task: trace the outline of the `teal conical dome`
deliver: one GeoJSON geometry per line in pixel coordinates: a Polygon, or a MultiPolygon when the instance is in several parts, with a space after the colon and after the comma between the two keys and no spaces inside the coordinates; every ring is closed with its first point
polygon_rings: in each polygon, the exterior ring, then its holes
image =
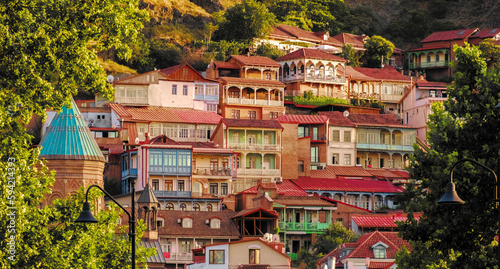
{"type": "Polygon", "coordinates": [[[67,106],[62,107],[62,111],[57,114],[43,137],[39,147],[41,147],[40,158],[51,159],[64,159],[87,160],[105,161],[104,158],[83,117],[72,98],[72,108],[68,108],[67,106]]]}

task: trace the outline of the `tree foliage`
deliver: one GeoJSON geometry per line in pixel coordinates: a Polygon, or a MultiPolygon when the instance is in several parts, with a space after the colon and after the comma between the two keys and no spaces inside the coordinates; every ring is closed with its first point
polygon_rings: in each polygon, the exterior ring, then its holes
{"type": "Polygon", "coordinates": [[[393,43],[380,36],[375,35],[367,39],[365,43],[364,42],[365,51],[363,55],[365,59],[367,67],[376,68],[380,68],[382,64],[387,64],[389,61],[389,59],[392,55],[395,47],[393,43]]]}
{"type": "Polygon", "coordinates": [[[453,207],[438,205],[437,201],[442,197],[446,185],[450,180],[450,170],[457,161],[464,158],[474,159],[498,171],[498,163],[500,148],[498,134],[500,130],[499,111],[493,107],[500,102],[500,68],[487,68],[486,60],[477,46],[458,47],[454,47],[456,60],[453,64],[455,71],[453,84],[448,91],[449,96],[443,107],[436,103],[432,107],[433,113],[429,115],[429,126],[428,139],[431,148],[427,153],[416,148],[410,167],[411,176],[421,182],[418,190],[422,198],[417,201],[408,201],[409,218],[401,227],[401,236],[412,243],[413,249],[411,253],[399,253],[397,263],[405,268],[493,268],[499,264],[495,255],[499,244],[493,240],[497,232],[498,212],[493,201],[495,193],[493,176],[486,170],[470,162],[461,163],[455,168],[453,176],[458,194],[466,202],[463,206],[453,207]],[[418,222],[411,216],[415,208],[410,205],[418,201],[424,213],[418,222]]]}
{"type": "MultiPolygon", "coordinates": [[[[115,232],[117,213],[113,210],[100,212],[96,217],[103,222],[94,226],[83,226],[73,222],[81,208],[83,192],[68,200],[55,201],[52,207],[38,208],[54,181],[54,177],[43,164],[37,168],[39,150],[31,147],[31,136],[27,134],[25,126],[34,114],[45,117],[45,109],[59,109],[65,104],[70,104],[70,98],[80,89],[109,96],[113,95],[113,89],[106,81],[106,74],[100,65],[96,53],[111,49],[119,58],[128,59],[132,50],[128,45],[136,40],[143,21],[147,20],[147,13],[140,11],[136,0],[102,0],[97,2],[60,0],[17,0],[0,2],[0,133],[0,268],[109,268],[124,267],[129,263],[128,240],[115,237],[115,232]]],[[[144,262],[145,253],[139,248],[138,258],[144,262]]]]}
{"type": "Polygon", "coordinates": [[[360,63],[359,61],[361,57],[361,55],[357,53],[357,52],[353,47],[351,44],[346,44],[342,46],[342,56],[343,58],[348,60],[348,65],[354,67],[359,67],[360,63]]]}

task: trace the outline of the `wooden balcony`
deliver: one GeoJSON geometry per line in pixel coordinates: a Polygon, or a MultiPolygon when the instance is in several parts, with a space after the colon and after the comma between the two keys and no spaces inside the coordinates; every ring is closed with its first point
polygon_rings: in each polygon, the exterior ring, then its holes
{"type": "Polygon", "coordinates": [[[317,82],[321,83],[340,84],[344,84],[346,81],[345,77],[341,77],[329,75],[319,74],[295,74],[293,75],[286,76],[284,77],[280,77],[280,81],[285,82],[283,83],[290,82],[298,81],[309,82],[317,82]]]}
{"type": "Polygon", "coordinates": [[[193,169],[193,175],[212,176],[230,177],[232,176],[231,169],[227,168],[226,169],[222,168],[199,167],[198,167],[194,168],[193,169]]]}
{"type": "Polygon", "coordinates": [[[281,222],[280,220],[279,224],[280,232],[285,232],[285,231],[289,232],[293,231],[310,232],[320,232],[328,228],[330,224],[331,223],[313,223],[291,222],[281,222]]]}
{"type": "Polygon", "coordinates": [[[228,104],[236,104],[251,105],[270,106],[280,107],[284,106],[284,102],[282,101],[273,100],[261,99],[254,99],[234,98],[226,98],[225,103],[228,104]]]}
{"type": "Polygon", "coordinates": [[[115,102],[120,104],[127,105],[149,105],[148,97],[115,97],[115,102]]]}
{"type": "Polygon", "coordinates": [[[276,144],[253,144],[235,143],[229,143],[227,148],[234,149],[246,150],[257,151],[280,151],[281,149],[280,145],[276,144]]]}
{"type": "Polygon", "coordinates": [[[449,66],[449,61],[433,61],[431,62],[425,62],[409,63],[409,69],[415,69],[434,68],[448,68],[449,66]]]}
{"type": "Polygon", "coordinates": [[[259,176],[279,176],[282,174],[281,173],[280,169],[256,169],[244,168],[240,168],[238,169],[237,170],[237,174],[240,175],[259,176]]]}

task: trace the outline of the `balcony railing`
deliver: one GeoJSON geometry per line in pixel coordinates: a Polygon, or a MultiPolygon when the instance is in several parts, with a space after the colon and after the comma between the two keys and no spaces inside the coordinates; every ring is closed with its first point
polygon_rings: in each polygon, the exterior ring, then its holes
{"type": "Polygon", "coordinates": [[[435,61],[431,62],[425,62],[409,63],[409,69],[427,68],[440,67],[447,67],[449,66],[449,62],[447,61],[435,61]]]}
{"type": "Polygon", "coordinates": [[[131,169],[127,169],[129,170],[122,171],[122,178],[130,176],[131,177],[137,177],[137,168],[133,168],[131,169]]]}
{"type": "Polygon", "coordinates": [[[287,253],[287,254],[291,259],[293,261],[297,260],[297,258],[298,254],[296,253],[287,253]]]}
{"type": "Polygon", "coordinates": [[[160,197],[191,197],[191,192],[189,191],[170,191],[158,190],[154,190],[154,192],[155,196],[160,197]]]}
{"type": "Polygon", "coordinates": [[[227,98],[225,103],[232,104],[238,104],[253,105],[272,106],[283,106],[283,101],[272,100],[262,99],[254,99],[234,98],[227,98]]]}
{"type": "Polygon", "coordinates": [[[148,97],[115,97],[115,102],[121,104],[130,104],[143,105],[147,105],[149,104],[148,99],[148,97]]]}
{"type": "Polygon", "coordinates": [[[155,166],[151,165],[150,168],[150,173],[163,174],[177,174],[190,175],[191,173],[191,166],[155,166]]]}
{"type": "Polygon", "coordinates": [[[242,149],[258,151],[279,151],[280,149],[280,145],[274,144],[253,144],[235,143],[229,143],[228,146],[231,149],[242,149]]]}
{"type": "Polygon", "coordinates": [[[201,100],[214,101],[218,101],[219,99],[218,95],[209,95],[199,94],[195,94],[195,100],[201,100]]]}
{"type": "Polygon", "coordinates": [[[280,231],[300,231],[313,232],[317,232],[322,231],[328,228],[330,224],[328,223],[312,223],[292,222],[279,222],[279,225],[280,231]]]}
{"type": "Polygon", "coordinates": [[[193,175],[199,175],[218,176],[232,176],[231,169],[227,168],[219,168],[201,167],[197,167],[193,169],[193,175]]]}
{"type": "Polygon", "coordinates": [[[280,77],[280,81],[285,82],[297,81],[297,80],[309,82],[318,82],[333,83],[337,83],[344,84],[346,80],[345,81],[345,77],[341,77],[329,75],[319,74],[313,74],[309,73],[304,76],[304,74],[299,74],[289,75],[284,77],[280,77]]]}
{"type": "Polygon", "coordinates": [[[239,168],[241,169],[237,169],[237,174],[240,175],[252,175],[263,176],[261,175],[268,176],[280,176],[281,172],[280,173],[280,169],[259,169],[239,168]]]}
{"type": "Polygon", "coordinates": [[[192,253],[182,253],[166,252],[165,254],[164,252],[165,259],[170,262],[171,261],[192,261],[192,253]]]}
{"type": "Polygon", "coordinates": [[[356,146],[357,149],[372,150],[383,150],[402,151],[413,151],[413,146],[411,145],[399,145],[379,144],[372,144],[358,143],[356,146]]]}

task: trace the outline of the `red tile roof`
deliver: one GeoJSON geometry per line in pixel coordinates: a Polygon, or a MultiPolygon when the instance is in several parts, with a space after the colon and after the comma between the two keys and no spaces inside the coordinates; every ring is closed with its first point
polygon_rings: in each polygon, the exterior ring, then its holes
{"type": "Polygon", "coordinates": [[[160,107],[146,107],[142,108],[124,107],[118,104],[110,104],[110,107],[121,117],[128,121],[141,122],[157,122],[182,123],[217,124],[222,117],[214,112],[195,110],[172,109],[160,107]]]}
{"type": "Polygon", "coordinates": [[[340,179],[317,178],[307,177],[301,177],[298,179],[291,180],[296,184],[303,189],[312,191],[317,190],[340,191],[363,192],[386,193],[402,193],[403,189],[395,186],[391,183],[387,181],[371,180],[362,180],[340,179]]]}
{"type": "Polygon", "coordinates": [[[408,172],[404,171],[400,171],[403,172],[407,172],[405,173],[396,173],[396,171],[391,171],[386,169],[380,168],[366,168],[366,171],[379,179],[386,179],[390,180],[397,179],[408,179],[408,172]]]}
{"type": "Polygon", "coordinates": [[[384,269],[388,268],[394,264],[396,262],[376,262],[370,261],[368,268],[369,269],[384,269]]]}
{"type": "Polygon", "coordinates": [[[381,242],[388,246],[386,250],[386,259],[395,259],[396,253],[400,250],[402,246],[406,246],[407,249],[412,250],[411,245],[406,241],[397,236],[397,232],[382,232],[376,231],[374,232],[365,234],[357,241],[358,245],[355,249],[348,254],[345,259],[352,258],[366,258],[375,259],[373,251],[372,246],[380,242],[381,242]]]}
{"type": "MultiPolygon", "coordinates": [[[[345,202],[344,202],[337,200],[322,196],[318,196],[319,197],[323,200],[327,201],[331,203],[341,204],[346,206],[351,207],[362,211],[369,212],[373,212],[367,209],[352,205],[345,202]]],[[[316,193],[315,196],[317,196],[318,195],[316,193]]]]}
{"type": "Polygon", "coordinates": [[[348,118],[344,116],[342,112],[336,111],[319,111],[318,114],[321,115],[325,116],[329,118],[329,126],[336,126],[349,127],[353,127],[355,126],[348,118]]]}
{"type": "MultiPolygon", "coordinates": [[[[396,222],[399,221],[403,222],[407,220],[407,215],[401,215],[399,216],[395,215],[355,215],[350,218],[355,222],[358,227],[363,228],[397,228],[396,222]]],[[[415,217],[415,219],[419,219],[419,217],[415,217]]]]}
{"type": "Polygon", "coordinates": [[[446,87],[451,84],[448,83],[442,82],[431,82],[424,80],[418,80],[416,83],[417,87],[424,87],[441,88],[448,88],[446,87]]]}
{"type": "Polygon", "coordinates": [[[445,41],[465,39],[478,30],[478,28],[473,28],[471,29],[467,29],[455,30],[447,31],[435,32],[428,36],[422,40],[421,39],[421,43],[435,42],[440,41],[445,41]]]}
{"type": "Polygon", "coordinates": [[[231,57],[236,60],[240,62],[244,65],[261,66],[280,67],[281,65],[275,61],[270,58],[261,56],[256,56],[236,55],[232,55],[231,57]]]}
{"type": "Polygon", "coordinates": [[[359,72],[369,77],[370,77],[381,80],[388,81],[408,83],[412,82],[411,81],[410,77],[405,76],[399,72],[393,67],[388,65],[384,66],[386,67],[380,68],[371,68],[359,67],[355,67],[354,70],[359,72]]]}
{"type": "Polygon", "coordinates": [[[239,69],[241,68],[237,65],[233,63],[217,61],[215,61],[215,65],[217,69],[239,69]]]}
{"type": "Polygon", "coordinates": [[[322,40],[323,39],[317,37],[314,33],[303,30],[298,27],[282,24],[278,24],[278,27],[280,31],[280,34],[284,33],[288,34],[289,37],[301,40],[310,41],[317,43],[321,42],[322,40]]]}
{"type": "Polygon", "coordinates": [[[352,67],[350,66],[346,66],[346,77],[348,77],[352,80],[372,81],[379,81],[379,79],[372,77],[366,75],[358,71],[352,67]]]}
{"type": "Polygon", "coordinates": [[[332,179],[340,177],[364,177],[373,178],[373,175],[367,172],[363,167],[357,166],[336,166],[330,165],[321,170],[311,170],[310,173],[311,177],[316,178],[330,178],[332,179]]]}
{"type": "Polygon", "coordinates": [[[472,38],[477,38],[481,39],[492,38],[499,34],[500,34],[500,28],[496,28],[492,29],[493,28],[489,28],[485,29],[480,29],[469,37],[472,38]]]}
{"type": "Polygon", "coordinates": [[[387,127],[406,128],[410,128],[402,124],[396,119],[395,115],[391,114],[364,114],[350,113],[348,118],[351,122],[357,126],[380,126],[387,127]]]}
{"type": "Polygon", "coordinates": [[[293,59],[308,59],[329,60],[334,61],[347,62],[347,60],[338,56],[334,55],[331,54],[318,49],[302,48],[283,56],[276,59],[277,62],[290,60],[293,59]]]}
{"type": "Polygon", "coordinates": [[[186,65],[187,65],[185,62],[184,64],[180,64],[166,68],[161,69],[160,71],[163,75],[167,76],[171,74],[180,69],[186,65]]]}
{"type": "Polygon", "coordinates": [[[269,216],[279,218],[279,215],[273,210],[274,211],[267,210],[261,207],[257,208],[244,209],[240,211],[232,217],[232,219],[240,217],[242,217],[250,215],[259,211],[261,211],[266,214],[271,215],[269,216]]]}
{"type": "Polygon", "coordinates": [[[337,40],[343,44],[350,44],[354,46],[360,48],[358,47],[364,48],[364,39],[368,38],[366,37],[368,36],[362,36],[345,33],[341,33],[332,37],[337,40]]]}
{"type": "MultiPolygon", "coordinates": [[[[290,180],[284,179],[282,183],[279,183],[275,184],[277,190],[277,194],[281,196],[309,196],[309,194],[305,192],[305,191],[290,180]]],[[[258,186],[254,186],[239,193],[237,194],[256,194],[258,186]]],[[[265,183],[261,183],[261,185],[263,184],[267,184],[265,183]]]]}
{"type": "Polygon", "coordinates": [[[276,120],[264,120],[242,119],[222,118],[221,121],[223,123],[228,127],[235,127],[256,128],[260,128],[279,129],[283,129],[283,128],[280,123],[276,120]]]}
{"type": "Polygon", "coordinates": [[[333,204],[321,199],[320,197],[316,196],[303,196],[297,197],[283,196],[279,196],[274,198],[273,199],[274,203],[287,206],[313,206],[330,207],[334,207],[334,205],[333,204]]]}
{"type": "Polygon", "coordinates": [[[292,115],[288,114],[290,115],[284,115],[277,118],[277,120],[281,123],[288,123],[307,124],[325,124],[329,121],[327,116],[317,115],[292,115]]]}
{"type": "Polygon", "coordinates": [[[227,77],[220,77],[220,79],[223,83],[227,84],[228,83],[236,84],[251,85],[258,85],[258,86],[262,85],[266,85],[278,87],[283,87],[283,89],[286,85],[282,82],[275,80],[255,79],[251,78],[247,78],[227,77]]]}

